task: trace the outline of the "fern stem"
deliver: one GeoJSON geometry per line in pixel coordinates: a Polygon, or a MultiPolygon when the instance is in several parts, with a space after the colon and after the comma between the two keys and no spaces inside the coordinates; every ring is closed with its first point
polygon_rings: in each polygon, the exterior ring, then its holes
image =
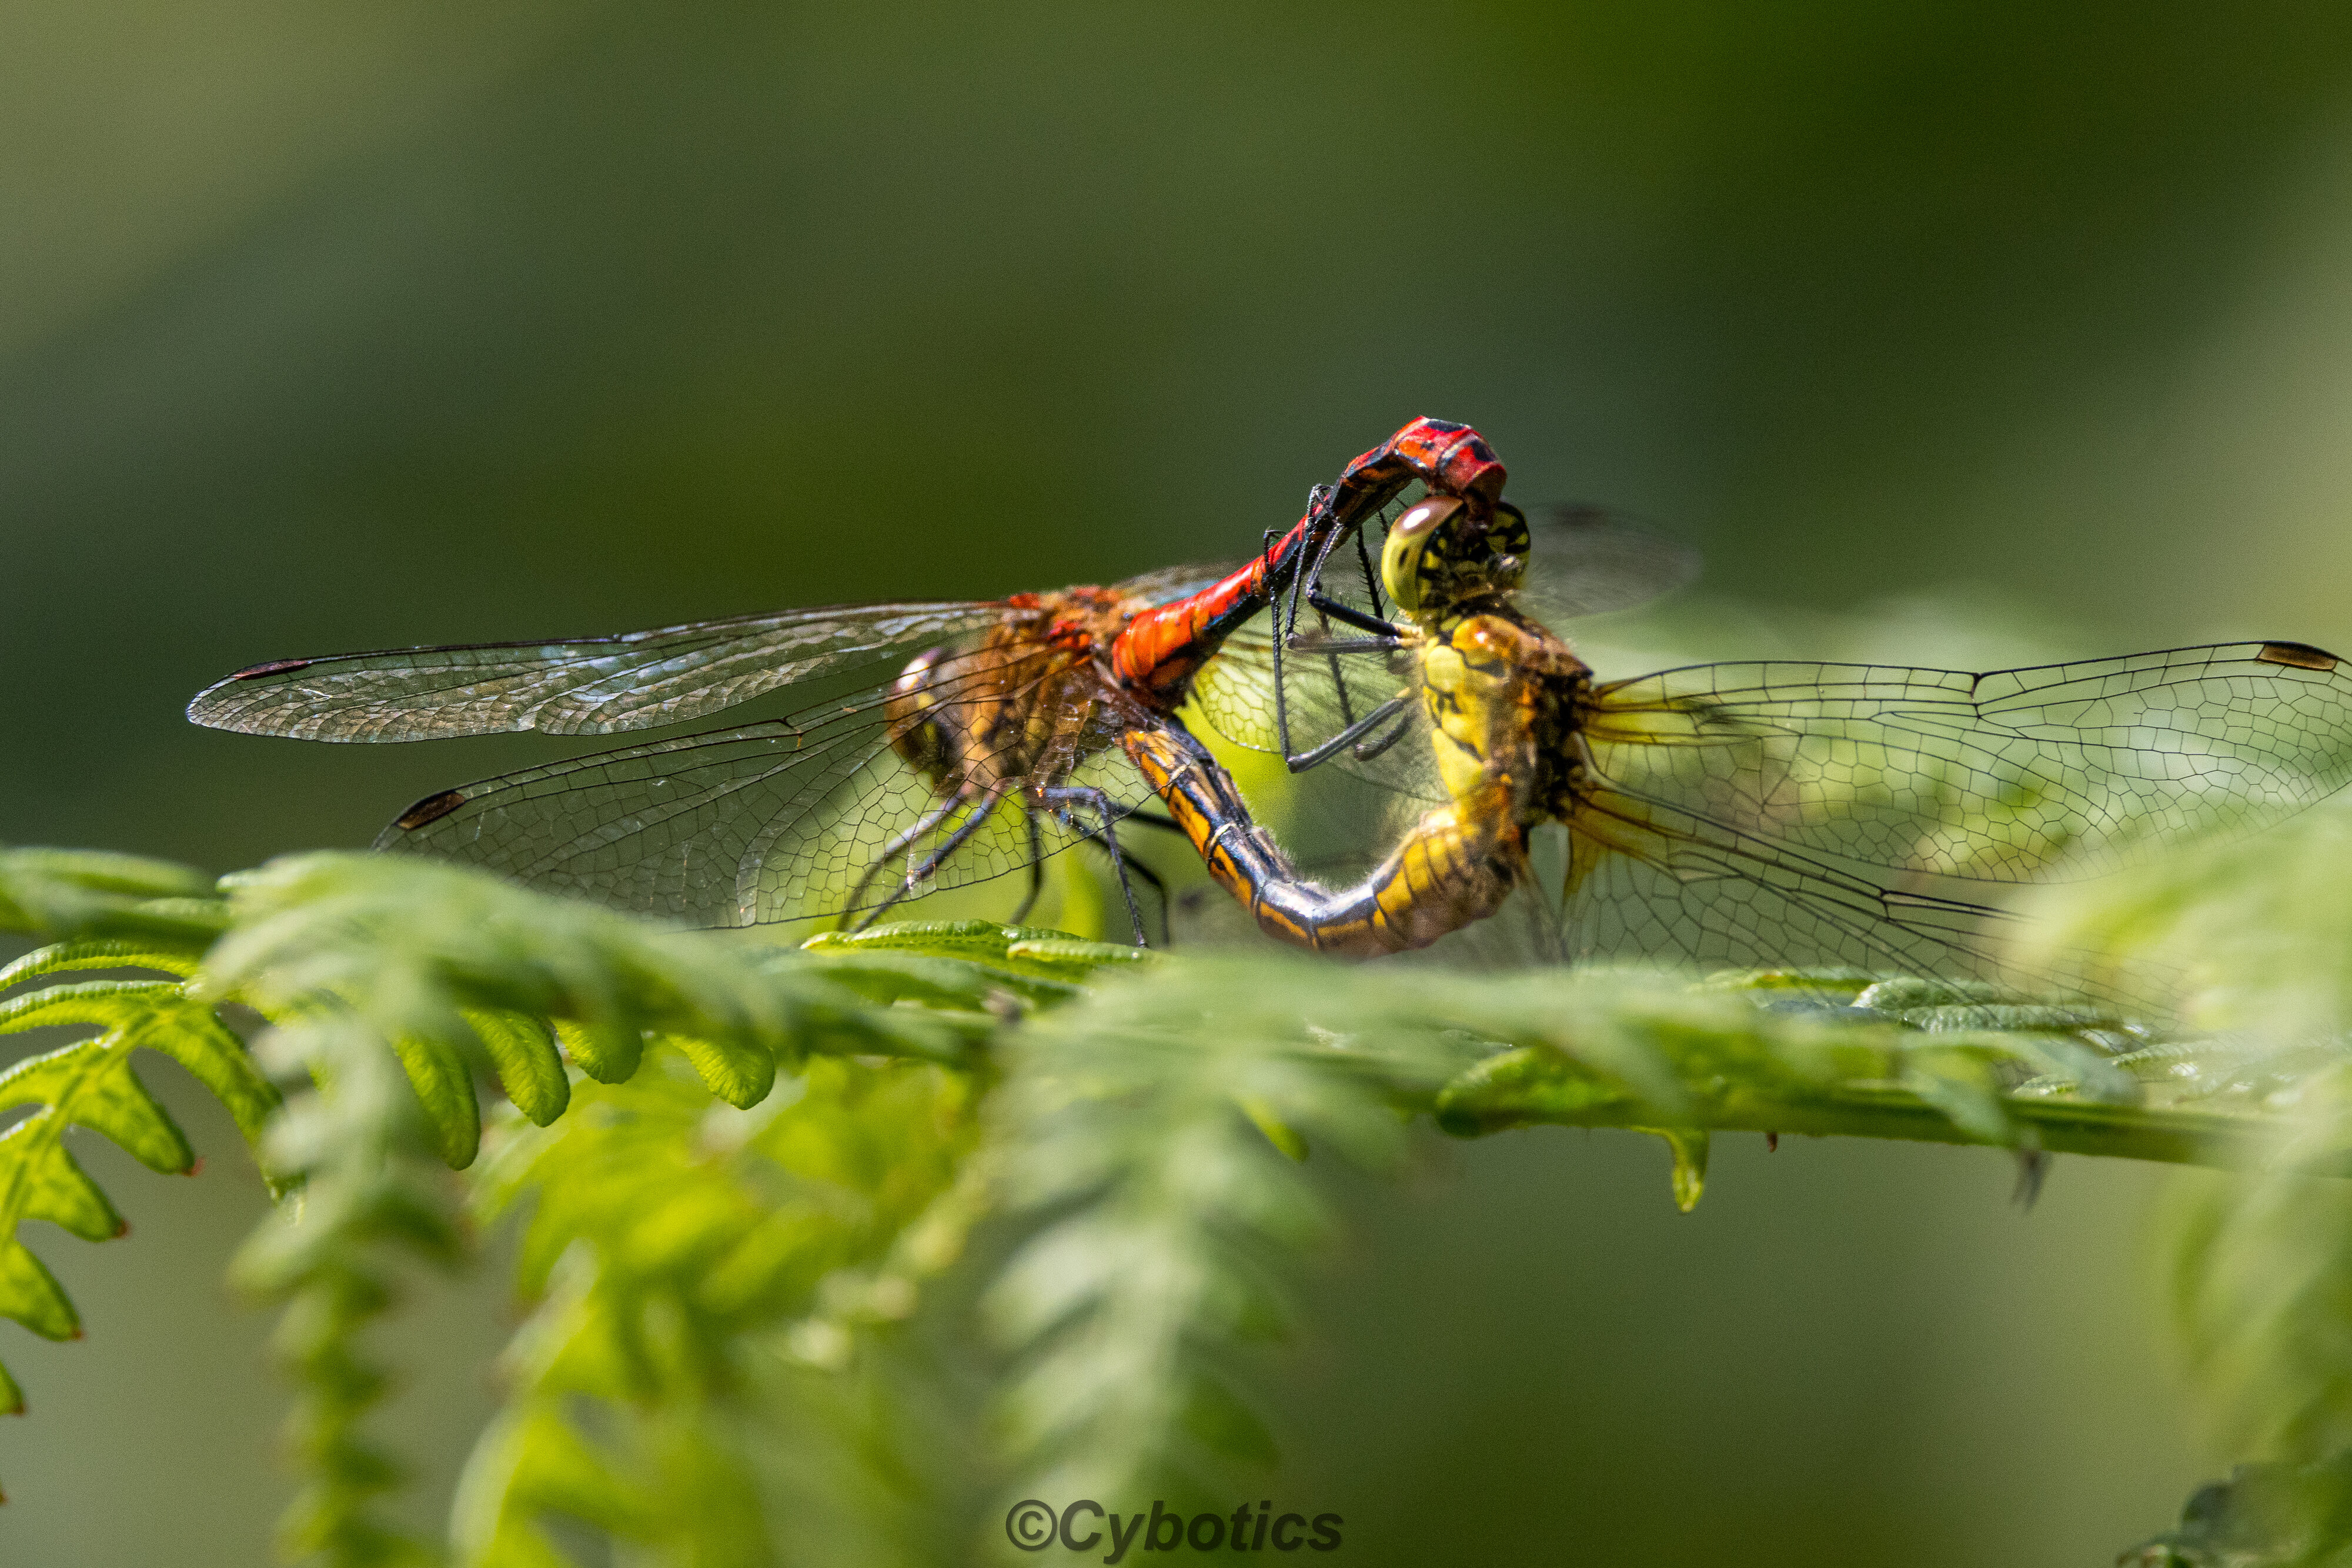
{"type": "MultiPolygon", "coordinates": [[[[2045,1151],[2226,1168],[2268,1167],[2277,1159],[2280,1145],[2275,1123],[2221,1112],[2053,1099],[2003,1098],[2001,1107],[2021,1136],[2007,1141],[1967,1130],[1914,1093],[1893,1086],[1843,1085],[1796,1100],[1734,1091],[1694,1104],[1691,1124],[1715,1131],[1742,1131],[1811,1136],[1848,1136],[1980,1146],[2032,1145],[2045,1151]]],[[[1539,1095],[1517,1103],[1444,1101],[1438,1109],[1440,1125],[1459,1135],[1478,1135],[1538,1124],[1623,1128],[1654,1125],[1658,1112],[1632,1100],[1545,1103],[1539,1095]]],[[[2352,1176],[2352,1152],[2336,1151],[2303,1162],[2307,1174],[2352,1176]]]]}

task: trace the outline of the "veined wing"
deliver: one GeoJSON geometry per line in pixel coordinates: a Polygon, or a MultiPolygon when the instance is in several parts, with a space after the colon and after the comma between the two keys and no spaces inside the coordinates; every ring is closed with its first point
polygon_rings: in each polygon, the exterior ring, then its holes
{"type": "MultiPolygon", "coordinates": [[[[1080,737],[1051,758],[1052,778],[1032,780],[1017,771],[1021,758],[979,758],[974,776],[1003,779],[1006,789],[954,809],[891,748],[887,685],[877,685],[796,718],[665,739],[532,768],[447,790],[415,803],[376,840],[376,849],[429,853],[496,871],[532,886],[716,926],[835,916],[879,905],[898,893],[908,873],[966,826],[973,830],[923,879],[923,891],[965,885],[1013,872],[1076,841],[1096,825],[1083,811],[1075,828],[1052,816],[1025,817],[1020,783],[1033,781],[1101,789],[1115,816],[1150,800],[1150,793],[1121,754],[1096,744],[1112,731],[1108,715],[1078,716],[1070,727],[1080,737]]],[[[954,659],[933,668],[934,717],[949,716],[957,704],[993,701],[1006,695],[993,667],[958,670],[954,659]]]]}
{"type": "Polygon", "coordinates": [[[1548,624],[1585,616],[1634,609],[1685,586],[1697,578],[1704,563],[1700,552],[1610,508],[1574,503],[1532,509],[1528,513],[1533,545],[1526,582],[1517,596],[1519,607],[1532,618],[1548,624]]]}
{"type": "Polygon", "coordinates": [[[380,743],[530,729],[559,735],[593,735],[650,727],[703,716],[785,685],[845,670],[859,663],[969,635],[1024,612],[989,602],[911,602],[811,609],[697,622],[629,633],[556,642],[466,644],[278,661],[240,671],[199,693],[186,710],[193,722],[217,728],[326,741],[380,743]]]}
{"type": "Polygon", "coordinates": [[[1919,977],[1987,981],[2015,991],[2091,995],[2137,1009],[2164,1006],[2162,977],[2080,967],[2046,974],[2018,964],[2008,938],[2018,917],[1994,906],[1894,887],[1717,821],[1605,788],[1591,792],[1570,821],[1573,875],[1564,932],[1573,958],[1679,959],[1699,967],[1822,967],[1855,971],[1873,977],[1919,977]]]}
{"type": "Polygon", "coordinates": [[[1600,688],[1582,727],[1601,778],[1632,795],[1735,831],[1845,862],[1946,877],[2012,882],[2058,867],[2070,875],[2095,874],[2126,863],[2147,841],[2205,829],[2265,826],[2328,795],[2352,779],[2352,674],[2334,656],[2297,643],[2247,642],[1985,674],[1791,663],[1707,665],[1668,671],[1600,688]]]}

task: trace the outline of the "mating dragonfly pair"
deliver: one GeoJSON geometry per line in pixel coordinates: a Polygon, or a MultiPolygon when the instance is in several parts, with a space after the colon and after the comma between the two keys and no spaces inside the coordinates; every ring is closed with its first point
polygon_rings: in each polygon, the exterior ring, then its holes
{"type": "Polygon", "coordinates": [[[1548,915],[1560,956],[1643,956],[1714,966],[1800,965],[2035,982],[2011,968],[1985,884],[2114,869],[2152,842],[2207,828],[2266,826],[2352,779],[2352,681],[2335,656],[2289,641],[2222,644],[1986,674],[1787,662],[1701,665],[1601,684],[1547,622],[1635,604],[1694,574],[1687,550],[1590,513],[1566,509],[1535,523],[1503,497],[1506,468],[1468,426],[1422,419],[1349,465],[1293,528],[1241,569],[1189,568],[993,601],[835,606],[556,643],[491,643],[278,661],[240,671],[198,695],[188,715],[213,727],[331,741],[402,741],[512,730],[588,737],[685,723],[780,690],[811,697],[793,716],[613,749],[449,789],[412,805],[377,841],[486,866],[530,884],[714,925],[801,921],[863,925],[931,890],[1026,873],[1007,917],[1026,916],[1053,852],[1089,840],[1108,852],[1139,944],[1145,935],[1120,827],[1141,821],[1179,829],[1265,930],[1293,944],[1355,956],[1417,948],[1494,914],[1517,891],[1548,915]],[[1187,706],[1231,742],[1282,755],[1294,771],[1332,767],[1424,810],[1398,829],[1365,822],[1366,874],[1337,889],[1303,875],[1179,715],[1187,706]],[[1549,823],[1566,831],[1560,881],[1536,896],[1534,836],[1549,823]]]}

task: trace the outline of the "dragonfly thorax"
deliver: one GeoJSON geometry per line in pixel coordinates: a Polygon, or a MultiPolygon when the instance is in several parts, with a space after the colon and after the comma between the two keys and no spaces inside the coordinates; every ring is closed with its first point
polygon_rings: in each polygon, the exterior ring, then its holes
{"type": "Polygon", "coordinates": [[[1552,802],[1573,790],[1577,750],[1561,741],[1591,682],[1590,671],[1558,637],[1495,595],[1427,623],[1419,653],[1423,700],[1431,724],[1439,771],[1448,796],[1463,810],[1506,812],[1519,825],[1552,815],[1552,802]]]}

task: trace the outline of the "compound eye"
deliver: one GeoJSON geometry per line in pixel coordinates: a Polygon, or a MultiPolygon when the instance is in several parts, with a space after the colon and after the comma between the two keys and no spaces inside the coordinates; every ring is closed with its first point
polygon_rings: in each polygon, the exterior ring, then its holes
{"type": "Polygon", "coordinates": [[[1404,614],[1420,612],[1425,597],[1424,589],[1435,575],[1443,558],[1447,525],[1463,511],[1465,503],[1459,497],[1430,497],[1408,508],[1391,528],[1383,549],[1381,572],[1384,589],[1404,614]]]}
{"type": "Polygon", "coordinates": [[[1523,580],[1532,547],[1532,536],[1524,512],[1506,501],[1497,505],[1486,538],[1487,547],[1495,559],[1493,575],[1496,587],[1507,591],[1517,588],[1523,580]]]}

